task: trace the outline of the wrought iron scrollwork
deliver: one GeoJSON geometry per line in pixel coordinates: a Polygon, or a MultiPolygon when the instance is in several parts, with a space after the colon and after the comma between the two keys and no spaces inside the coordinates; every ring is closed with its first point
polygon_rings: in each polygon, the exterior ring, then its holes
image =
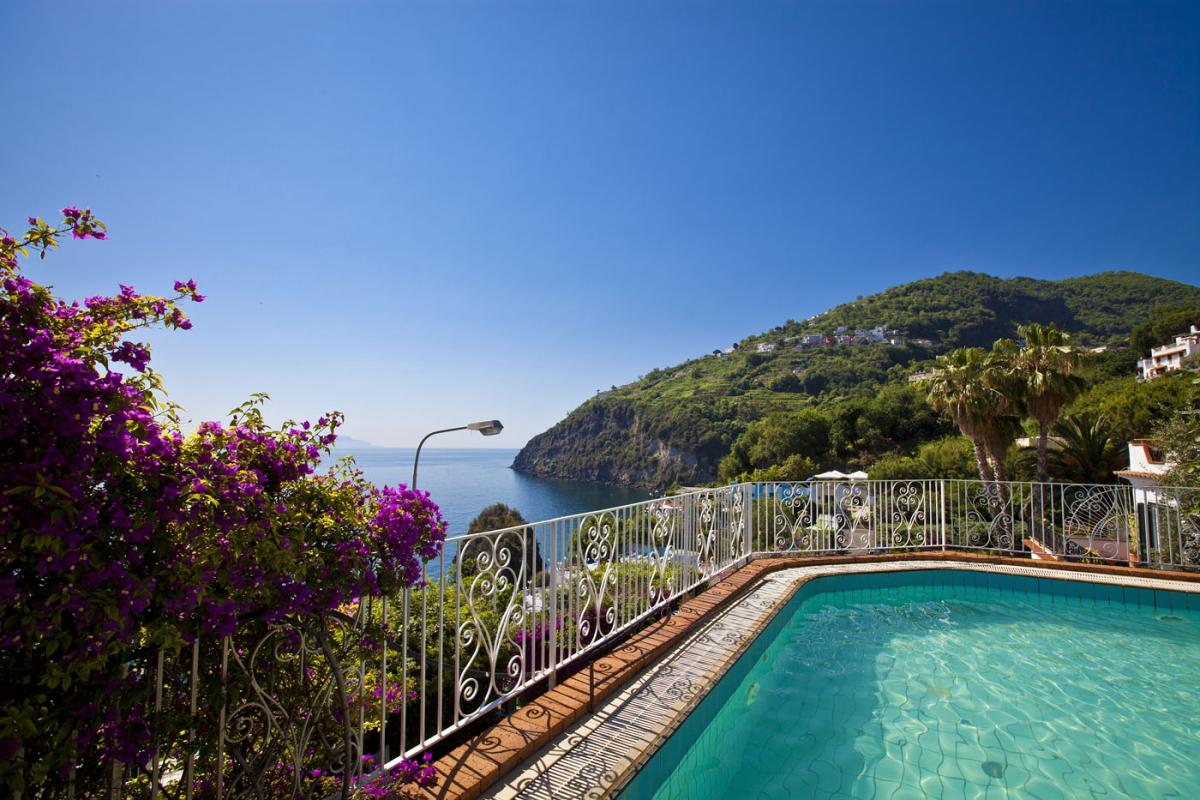
{"type": "Polygon", "coordinates": [[[890,535],[890,544],[894,546],[920,546],[929,543],[926,528],[930,516],[927,486],[924,482],[914,481],[905,481],[890,484],[887,489],[886,497],[890,535]]]}
{"type": "Polygon", "coordinates": [[[835,483],[832,488],[833,499],[837,512],[833,515],[835,527],[831,541],[832,549],[843,550],[852,547],[855,543],[855,535],[860,532],[869,531],[872,520],[870,516],[870,492],[863,482],[835,483]]]}
{"type": "Polygon", "coordinates": [[[521,596],[526,583],[527,558],[503,535],[480,536],[467,540],[461,555],[462,562],[474,572],[462,578],[465,583],[465,617],[457,628],[457,641],[461,656],[455,700],[459,715],[466,716],[479,707],[502,695],[521,680],[524,672],[524,651],[516,640],[521,621],[521,596]]]}
{"type": "Polygon", "coordinates": [[[1126,493],[1117,486],[1082,485],[1069,487],[1063,495],[1066,506],[1063,513],[1064,524],[1062,533],[1067,554],[1082,558],[1122,559],[1129,558],[1128,511],[1122,501],[1126,493]]]}
{"type": "Polygon", "coordinates": [[[647,586],[648,594],[647,600],[651,605],[674,595],[677,590],[675,562],[677,549],[676,535],[680,513],[679,507],[671,501],[663,501],[652,506],[650,510],[650,523],[651,551],[647,554],[650,559],[650,573],[647,586]]]}
{"type": "Polygon", "coordinates": [[[360,664],[353,654],[361,636],[362,614],[352,617],[332,611],[315,617],[268,624],[256,639],[243,635],[225,641],[227,702],[220,733],[224,764],[224,798],[310,798],[334,796],[347,798],[361,771],[362,737],[362,708],[355,708],[363,694],[360,664]]]}
{"type": "Polygon", "coordinates": [[[728,546],[729,557],[733,561],[739,560],[747,555],[746,542],[747,510],[744,503],[744,496],[740,486],[737,486],[724,490],[729,505],[728,546]]]}
{"type": "Polygon", "coordinates": [[[581,574],[576,586],[579,611],[576,618],[576,647],[582,649],[600,640],[616,627],[616,611],[613,594],[613,587],[617,574],[613,561],[617,551],[617,521],[613,514],[607,512],[590,516],[583,521],[581,529],[581,574]]]}
{"type": "Polygon", "coordinates": [[[808,484],[794,483],[774,487],[774,505],[772,517],[774,546],[778,551],[812,550],[811,532],[816,522],[816,512],[812,490],[808,484]]]}
{"type": "Polygon", "coordinates": [[[1011,489],[1005,485],[990,482],[972,485],[966,491],[967,506],[965,513],[967,545],[971,547],[1014,550],[1014,519],[1011,489]]]}
{"type": "Polygon", "coordinates": [[[718,507],[716,495],[712,492],[704,492],[696,495],[696,529],[698,568],[701,575],[707,578],[717,571],[717,549],[719,545],[718,526],[718,507]]]}

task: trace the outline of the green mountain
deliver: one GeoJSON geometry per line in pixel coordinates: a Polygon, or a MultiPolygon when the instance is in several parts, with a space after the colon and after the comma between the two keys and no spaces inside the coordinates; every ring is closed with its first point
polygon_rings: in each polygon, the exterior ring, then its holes
{"type": "MultiPolygon", "coordinates": [[[[1017,324],[1054,322],[1083,345],[1126,344],[1133,329],[1163,307],[1200,306],[1200,287],[1131,272],[1111,272],[1057,281],[1024,278],[1002,279],[974,272],[956,272],[908,283],[837,307],[802,322],[792,321],[737,343],[731,353],[709,354],[666,369],[657,369],[630,384],[589,399],[553,427],[530,440],[514,460],[514,469],[541,476],[660,488],[716,480],[718,464],[748,425],[773,413],[814,409],[833,412],[832,448],[851,461],[883,452],[900,452],[945,429],[936,419],[905,425],[886,416],[919,416],[906,376],[941,352],[963,345],[990,346],[995,339],[1013,335],[1017,324]],[[863,432],[859,417],[873,413],[883,418],[863,432]],[[886,398],[890,406],[872,411],[863,398],[886,398]],[[839,423],[856,430],[838,432],[839,423]],[[856,409],[846,423],[850,404],[856,409]]],[[[1134,353],[1127,353],[1130,373],[1134,353]]]]}

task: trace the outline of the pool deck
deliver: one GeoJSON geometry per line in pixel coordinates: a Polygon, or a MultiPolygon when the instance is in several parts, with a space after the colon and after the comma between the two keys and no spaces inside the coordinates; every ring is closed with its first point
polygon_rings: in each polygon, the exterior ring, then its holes
{"type": "Polygon", "coordinates": [[[431,800],[472,800],[476,798],[587,798],[609,796],[646,760],[794,594],[808,579],[828,574],[949,568],[980,570],[1200,593],[1200,574],[1007,558],[954,551],[867,556],[806,558],[762,557],[723,577],[668,618],[655,621],[594,662],[594,690],[591,694],[587,668],[559,683],[504,720],[437,760],[438,784],[413,795],[431,800]]]}

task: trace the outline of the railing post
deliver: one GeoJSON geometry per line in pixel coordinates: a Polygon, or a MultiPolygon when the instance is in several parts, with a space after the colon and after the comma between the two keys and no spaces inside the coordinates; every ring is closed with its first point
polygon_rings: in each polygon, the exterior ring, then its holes
{"type": "Polygon", "coordinates": [[[745,544],[744,549],[745,562],[749,562],[754,551],[753,522],[753,483],[745,482],[740,485],[739,489],[742,493],[742,520],[745,544]]]}
{"type": "MultiPolygon", "coordinates": [[[[381,659],[380,686],[381,685],[379,763],[381,767],[388,762],[387,735],[387,687],[388,653],[389,641],[388,598],[384,596],[381,603],[382,648],[381,659]]],[[[400,692],[401,696],[405,695],[406,687],[406,677],[405,675],[400,692]]]]}
{"type": "MultiPolygon", "coordinates": [[[[401,668],[400,672],[402,683],[400,691],[403,698],[407,688],[409,640],[408,635],[411,620],[410,587],[406,587],[403,591],[402,614],[401,621],[402,625],[401,660],[401,668]]],[[[407,703],[400,705],[399,747],[398,752],[404,754],[408,747],[407,730],[408,722],[407,703]]],[[[382,700],[386,705],[386,696],[382,700]]],[[[384,730],[380,735],[387,735],[384,730]]],[[[460,571],[461,575],[461,557],[460,560],[460,571]]]]}
{"type": "Polygon", "coordinates": [[[938,485],[939,507],[939,527],[941,544],[941,548],[943,552],[947,549],[946,524],[945,505],[946,496],[945,485],[946,482],[944,478],[938,478],[938,485]]]}
{"type": "Polygon", "coordinates": [[[164,671],[164,651],[161,646],[158,651],[155,684],[155,698],[154,749],[152,759],[152,766],[150,792],[150,800],[155,800],[158,796],[160,784],[161,751],[162,739],[161,723],[164,671]]]}
{"type": "Polygon", "coordinates": [[[694,552],[696,556],[695,572],[685,582],[688,589],[692,588],[696,575],[699,571],[699,552],[695,546],[693,523],[694,494],[689,492],[683,495],[683,534],[684,552],[694,552]]]}
{"type": "Polygon", "coordinates": [[[200,640],[198,636],[193,639],[191,668],[189,688],[190,694],[187,753],[185,758],[184,771],[184,794],[185,800],[191,800],[193,792],[194,781],[193,776],[195,752],[195,732],[198,707],[198,687],[199,673],[198,669],[200,640]]]}
{"type": "MultiPolygon", "coordinates": [[[[112,764],[110,778],[110,794],[111,800],[120,800],[123,793],[124,781],[124,766],[121,762],[114,759],[112,764]]],[[[124,664],[121,669],[121,677],[124,679],[128,674],[128,664],[124,664]]]]}
{"type": "Polygon", "coordinates": [[[218,740],[216,766],[216,800],[221,800],[224,794],[224,754],[226,715],[227,707],[226,694],[228,683],[228,663],[231,637],[225,636],[222,641],[221,683],[222,689],[222,703],[219,711],[218,728],[218,740]]]}
{"type": "Polygon", "coordinates": [[[553,689],[556,685],[557,680],[558,652],[557,645],[558,639],[557,608],[559,567],[557,549],[559,525],[555,524],[548,525],[550,577],[550,585],[547,612],[553,644],[551,644],[550,671],[548,681],[548,688],[553,689]]]}

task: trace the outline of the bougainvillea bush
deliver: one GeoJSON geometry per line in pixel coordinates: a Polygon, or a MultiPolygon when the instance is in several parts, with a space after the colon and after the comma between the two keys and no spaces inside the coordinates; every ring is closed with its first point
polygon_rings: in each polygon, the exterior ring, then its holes
{"type": "MultiPolygon", "coordinates": [[[[133,338],[143,328],[189,329],[184,305],[204,301],[193,281],[176,281],[166,296],[143,295],[125,285],[112,295],[64,301],[44,281],[42,259],[66,239],[106,239],[106,228],[89,210],[67,207],[57,225],[33,216],[19,237],[0,228],[0,672],[0,793],[38,796],[121,769],[132,775],[148,768],[155,739],[147,676],[160,652],[189,654],[191,642],[224,640],[244,627],[328,613],[361,597],[393,593],[420,582],[421,562],[439,553],[446,525],[428,495],[404,488],[375,488],[347,465],[320,470],[341,418],[332,413],[312,423],[268,425],[257,396],[221,422],[207,422],[186,433],[150,362],[150,349],[133,338]]],[[[211,708],[220,698],[201,697],[201,708],[211,708]]]]}

